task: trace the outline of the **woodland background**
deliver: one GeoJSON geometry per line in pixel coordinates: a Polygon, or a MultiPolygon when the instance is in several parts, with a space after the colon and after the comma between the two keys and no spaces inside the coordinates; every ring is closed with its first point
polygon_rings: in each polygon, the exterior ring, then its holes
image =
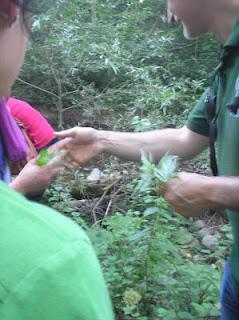
{"type": "MultiPolygon", "coordinates": [[[[180,25],[169,28],[166,22],[165,1],[159,0],[55,0],[46,12],[44,5],[49,5],[49,1],[42,2],[41,14],[35,15],[31,39],[24,67],[14,87],[13,95],[29,102],[46,116],[56,129],[78,125],[110,130],[133,131],[137,132],[161,128],[182,126],[197,100],[210,82],[210,75],[217,63],[219,44],[210,34],[195,41],[188,41],[183,38],[180,25]]],[[[117,319],[128,320],[181,320],[219,319],[219,282],[224,262],[227,256],[231,241],[230,229],[223,213],[210,213],[196,220],[183,218],[172,211],[165,201],[154,194],[137,194],[133,192],[140,176],[138,164],[122,162],[112,157],[103,156],[83,169],[65,172],[46,192],[42,201],[72,218],[84,228],[91,238],[100,260],[111,295],[117,319]],[[90,180],[89,175],[96,167],[100,177],[90,180]],[[213,241],[205,242],[205,237],[213,241]]],[[[180,170],[210,174],[207,151],[194,161],[182,163],[180,170]]]]}

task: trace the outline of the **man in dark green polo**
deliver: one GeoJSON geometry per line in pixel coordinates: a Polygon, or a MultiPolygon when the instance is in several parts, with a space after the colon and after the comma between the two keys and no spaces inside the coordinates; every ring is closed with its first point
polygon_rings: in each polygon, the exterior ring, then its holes
{"type": "Polygon", "coordinates": [[[192,39],[206,32],[211,32],[215,34],[223,45],[219,65],[215,73],[211,86],[202,97],[190,116],[185,126],[179,129],[167,129],[141,133],[124,133],[95,130],[91,128],[76,128],[58,133],[59,138],[70,137],[74,138],[68,145],[69,151],[76,166],[103,152],[107,154],[131,160],[139,160],[141,150],[151,153],[157,162],[167,151],[184,159],[191,159],[210,146],[211,154],[211,161],[214,174],[219,176],[209,177],[192,173],[182,172],[169,182],[164,195],[167,201],[181,214],[187,216],[194,216],[201,215],[210,208],[226,209],[231,223],[234,241],[231,256],[226,266],[221,292],[222,312],[222,320],[239,320],[239,0],[167,0],[169,16],[182,23],[185,37],[192,39]],[[215,153],[215,139],[217,140],[215,153]]]}

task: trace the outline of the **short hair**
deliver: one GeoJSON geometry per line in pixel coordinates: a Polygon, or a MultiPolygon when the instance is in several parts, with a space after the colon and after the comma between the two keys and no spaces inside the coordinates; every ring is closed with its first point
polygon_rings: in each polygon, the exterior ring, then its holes
{"type": "Polygon", "coordinates": [[[31,8],[30,8],[32,0],[1,0],[0,7],[0,28],[4,28],[10,26],[16,19],[17,12],[17,8],[21,9],[20,10],[20,14],[23,24],[26,25],[26,16],[30,11],[31,13],[31,8]]]}
{"type": "Polygon", "coordinates": [[[0,0],[0,29],[1,29],[10,25],[15,21],[16,17],[14,14],[16,12],[16,8],[19,8],[20,12],[19,12],[23,27],[31,34],[31,31],[29,25],[29,14],[33,15],[45,12],[50,7],[50,3],[54,1],[51,0],[0,0]]]}

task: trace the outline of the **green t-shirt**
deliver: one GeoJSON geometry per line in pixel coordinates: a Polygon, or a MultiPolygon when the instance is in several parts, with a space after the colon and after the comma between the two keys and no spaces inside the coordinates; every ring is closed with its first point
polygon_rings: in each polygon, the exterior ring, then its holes
{"type": "Polygon", "coordinates": [[[110,320],[114,319],[111,303],[98,261],[88,238],[82,229],[69,219],[49,208],[29,201],[0,182],[0,234],[0,320],[110,320]]]}
{"type": "MultiPolygon", "coordinates": [[[[210,91],[214,93],[217,97],[217,113],[218,111],[217,126],[218,130],[216,148],[219,175],[224,176],[239,176],[239,117],[231,114],[227,106],[228,105],[234,102],[235,96],[239,95],[239,41],[239,20],[235,25],[235,26],[228,40],[222,49],[221,56],[221,65],[217,72],[211,87],[210,91]]],[[[235,287],[239,294],[239,212],[228,210],[226,210],[232,227],[233,239],[233,246],[230,260],[235,287]]],[[[206,112],[206,108],[205,97],[208,92],[208,90],[191,113],[187,122],[187,127],[197,133],[207,136],[209,135],[209,130],[206,112]]]]}

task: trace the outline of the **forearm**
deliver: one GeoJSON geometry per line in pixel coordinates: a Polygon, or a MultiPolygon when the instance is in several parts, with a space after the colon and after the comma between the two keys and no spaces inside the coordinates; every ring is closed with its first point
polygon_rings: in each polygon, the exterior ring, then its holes
{"type": "Polygon", "coordinates": [[[231,209],[232,210],[239,211],[239,177],[210,177],[208,188],[208,193],[210,200],[211,204],[211,208],[231,209]]]}
{"type": "Polygon", "coordinates": [[[182,159],[190,159],[203,150],[207,145],[207,138],[203,137],[191,132],[189,134],[189,129],[184,127],[180,129],[165,129],[142,133],[125,133],[106,131],[97,131],[98,138],[101,142],[103,152],[112,155],[129,160],[140,160],[141,150],[151,153],[156,161],[159,161],[164,154],[168,152],[172,154],[177,155],[182,159]],[[193,136],[193,141],[190,140],[193,136]]]}

